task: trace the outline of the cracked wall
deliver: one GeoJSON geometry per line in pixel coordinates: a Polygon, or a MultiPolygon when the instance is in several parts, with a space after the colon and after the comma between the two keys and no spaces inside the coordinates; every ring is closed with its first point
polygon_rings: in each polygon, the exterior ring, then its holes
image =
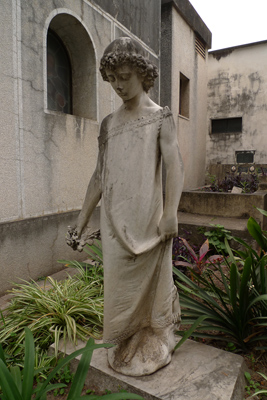
{"type": "MultiPolygon", "coordinates": [[[[0,4],[0,89],[1,93],[0,114],[0,182],[1,186],[0,197],[1,204],[0,211],[1,244],[0,261],[0,292],[10,287],[10,281],[15,281],[20,277],[33,279],[62,268],[57,259],[66,258],[66,254],[75,258],[80,255],[68,251],[65,241],[65,233],[68,225],[74,223],[73,215],[81,208],[89,180],[94,170],[97,158],[99,126],[102,119],[113,110],[118,103],[110,85],[103,81],[98,70],[99,61],[107,45],[119,34],[131,36],[131,27],[124,26],[94,3],[86,0],[48,0],[44,1],[2,0],[0,4]],[[94,75],[92,81],[95,86],[88,96],[90,88],[86,88],[87,96],[79,98],[80,106],[74,110],[75,116],[47,110],[46,105],[46,37],[51,21],[56,21],[56,17],[64,24],[58,28],[72,51],[71,57],[80,57],[73,65],[77,73],[83,68],[94,75]],[[74,38],[75,28],[80,29],[76,36],[82,41],[81,33],[91,45],[90,54],[94,55],[97,68],[93,73],[84,62],[86,49],[81,43],[75,46],[67,32],[66,26],[69,21],[73,22],[69,28],[74,38]],[[88,103],[90,96],[95,101],[91,113],[87,113],[88,103]],[[62,14],[68,16],[64,19],[57,17],[62,14]],[[18,249],[19,257],[12,249],[18,249]]],[[[145,48],[158,65],[158,52],[147,43],[145,48]]],[[[152,33],[161,21],[151,20],[148,24],[152,33]]],[[[158,101],[158,83],[153,93],[154,99],[158,101]]],[[[158,16],[160,1],[155,1],[155,9],[158,16]]],[[[77,79],[77,83],[84,89],[83,79],[77,79]]],[[[154,43],[159,43],[159,28],[158,37],[154,37],[154,43]]]]}
{"type": "Polygon", "coordinates": [[[261,164],[267,163],[266,149],[267,145],[266,125],[267,119],[266,115],[267,103],[266,95],[267,87],[267,72],[266,68],[267,54],[267,42],[260,42],[255,44],[228,49],[228,51],[214,51],[209,54],[208,73],[208,122],[209,130],[207,133],[207,167],[211,164],[235,164],[236,160],[235,155],[235,151],[254,150],[255,152],[254,163],[261,164]],[[242,117],[242,132],[234,133],[211,133],[211,119],[230,118],[233,117],[242,117]]]}

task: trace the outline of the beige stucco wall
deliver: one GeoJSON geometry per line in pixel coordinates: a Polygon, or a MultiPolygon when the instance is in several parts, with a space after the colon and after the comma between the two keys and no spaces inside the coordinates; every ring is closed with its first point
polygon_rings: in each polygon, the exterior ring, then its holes
{"type": "Polygon", "coordinates": [[[208,90],[208,124],[209,128],[207,132],[207,165],[219,163],[226,164],[233,164],[236,162],[235,155],[235,151],[251,150],[255,151],[254,162],[258,164],[267,164],[267,158],[266,152],[267,144],[267,137],[266,133],[267,117],[266,111],[267,105],[266,99],[267,83],[267,71],[266,67],[267,55],[267,43],[265,42],[256,44],[226,49],[222,52],[212,52],[209,56],[208,73],[209,77],[208,90]],[[215,134],[211,135],[211,129],[210,120],[220,118],[229,118],[232,117],[242,117],[242,133],[215,134]]]}
{"type": "MultiPolygon", "coordinates": [[[[1,240],[0,263],[0,294],[20,278],[35,278],[55,272],[63,266],[56,263],[59,258],[81,258],[81,254],[75,253],[65,244],[65,233],[68,225],[74,225],[78,213],[67,213],[81,208],[89,180],[95,168],[98,150],[97,139],[101,120],[115,108],[115,97],[109,84],[103,81],[98,70],[99,61],[105,48],[116,36],[118,32],[131,36],[132,34],[116,20],[89,1],[79,0],[44,1],[2,0],[0,4],[0,91],[1,95],[0,110],[0,226],[1,240]],[[71,36],[75,36],[74,29],[80,29],[84,36],[80,39],[91,43],[96,67],[93,87],[89,97],[93,97],[92,118],[64,114],[47,110],[46,101],[46,41],[47,31],[54,18],[64,13],[75,22],[70,28],[71,36]]],[[[85,54],[81,54],[76,64],[82,66],[85,54]]],[[[151,51],[153,57],[157,56],[151,51]]]]}
{"type": "Polygon", "coordinates": [[[196,188],[204,183],[205,173],[205,164],[206,144],[205,139],[207,126],[206,113],[207,113],[206,102],[207,96],[206,92],[207,82],[207,56],[206,60],[195,51],[195,33],[175,9],[173,7],[173,41],[172,50],[173,54],[172,77],[172,110],[175,117],[178,131],[178,137],[185,168],[185,180],[184,189],[196,188]],[[179,116],[179,86],[180,72],[190,80],[190,95],[189,118],[179,116]]]}
{"type": "Polygon", "coordinates": [[[6,40],[1,41],[4,68],[0,78],[0,86],[5,99],[0,105],[1,135],[0,157],[1,161],[1,199],[0,222],[32,217],[80,208],[89,178],[93,171],[96,161],[99,120],[112,109],[110,89],[101,83],[98,74],[99,94],[102,98],[100,115],[94,120],[48,111],[45,104],[46,86],[46,68],[45,49],[47,29],[52,18],[58,13],[70,14],[85,25],[93,43],[98,61],[104,47],[110,42],[112,22],[88,5],[84,7],[84,1],[69,2],[63,1],[65,7],[55,11],[52,0],[41,4],[37,1],[25,2],[4,0],[1,4],[1,29],[6,40]],[[96,31],[100,28],[104,31],[100,39],[96,31]]]}

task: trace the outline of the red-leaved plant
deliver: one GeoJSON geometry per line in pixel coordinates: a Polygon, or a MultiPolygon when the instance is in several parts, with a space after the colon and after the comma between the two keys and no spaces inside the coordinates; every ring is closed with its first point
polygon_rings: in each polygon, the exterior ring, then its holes
{"type": "Polygon", "coordinates": [[[204,271],[205,267],[210,266],[215,263],[221,262],[224,258],[220,255],[213,255],[205,259],[205,257],[207,254],[209,250],[209,243],[208,239],[204,242],[200,248],[198,256],[189,244],[186,239],[181,238],[182,241],[188,250],[191,256],[195,263],[191,263],[187,261],[175,261],[174,264],[176,266],[183,266],[192,268],[196,273],[200,274],[204,271]]]}

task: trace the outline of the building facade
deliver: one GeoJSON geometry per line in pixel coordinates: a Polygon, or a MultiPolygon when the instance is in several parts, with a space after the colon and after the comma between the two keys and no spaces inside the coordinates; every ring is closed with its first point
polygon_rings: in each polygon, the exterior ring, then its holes
{"type": "Polygon", "coordinates": [[[207,147],[207,170],[216,175],[221,171],[225,172],[230,170],[232,166],[241,171],[247,172],[248,166],[254,164],[265,168],[267,163],[266,107],[267,73],[266,67],[267,53],[267,41],[214,51],[209,52],[208,75],[208,124],[207,147]]]}
{"type": "Polygon", "coordinates": [[[185,168],[185,178],[184,189],[192,189],[204,184],[206,155],[207,105],[207,77],[208,50],[211,46],[211,33],[189,2],[185,0],[176,0],[172,1],[162,0],[161,56],[161,105],[169,105],[174,115],[178,133],[178,138],[185,168]]]}
{"type": "MultiPolygon", "coordinates": [[[[0,160],[1,166],[0,181],[1,185],[0,232],[1,236],[0,261],[0,294],[20,278],[27,279],[52,274],[63,267],[56,260],[85,257],[72,251],[65,243],[65,236],[68,225],[74,225],[83,202],[87,185],[95,167],[98,149],[97,139],[101,120],[117,106],[118,101],[109,84],[103,81],[98,70],[99,62],[105,47],[118,36],[131,36],[140,41],[153,61],[159,65],[160,22],[160,0],[131,0],[127,1],[51,0],[41,1],[3,0],[0,4],[0,88],[2,100],[0,106],[0,160]],[[139,17],[132,19],[133,13],[139,17]]],[[[159,102],[159,88],[157,85],[151,95],[159,102]]]]}
{"type": "MultiPolygon", "coordinates": [[[[58,259],[83,259],[87,256],[74,251],[65,244],[66,227],[74,225],[83,202],[88,183],[95,167],[98,150],[99,127],[103,118],[119,106],[120,102],[108,83],[103,81],[98,70],[99,62],[105,48],[114,39],[121,36],[132,36],[144,46],[149,57],[159,67],[160,75],[150,95],[155,102],[171,107],[177,127],[177,133],[185,166],[185,188],[192,188],[204,183],[205,161],[206,109],[207,51],[211,42],[211,34],[188,0],[51,0],[41,1],[3,0],[0,4],[0,88],[2,96],[0,107],[0,181],[1,185],[0,232],[1,237],[0,258],[0,295],[21,278],[28,280],[51,274],[62,268],[62,264],[57,263],[58,259]]],[[[98,228],[99,214],[97,209],[91,221],[91,229],[98,228]]]]}

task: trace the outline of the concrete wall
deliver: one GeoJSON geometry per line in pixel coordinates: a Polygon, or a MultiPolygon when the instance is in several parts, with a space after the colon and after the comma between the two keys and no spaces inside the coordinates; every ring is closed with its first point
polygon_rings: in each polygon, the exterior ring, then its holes
{"type": "MultiPolygon", "coordinates": [[[[131,31],[93,2],[82,0],[51,0],[41,1],[3,0],[0,4],[0,90],[1,94],[0,113],[0,183],[1,187],[0,196],[1,205],[0,212],[1,245],[0,252],[0,294],[10,286],[10,281],[15,281],[20,277],[27,279],[54,272],[63,266],[56,264],[57,259],[70,257],[75,258],[81,257],[66,247],[64,235],[68,225],[73,225],[83,201],[88,182],[94,170],[97,154],[97,140],[100,121],[109,113],[113,111],[117,102],[109,84],[103,81],[98,70],[99,61],[105,47],[115,38],[122,35],[132,36],[131,31]],[[73,93],[76,99],[73,115],[47,110],[46,73],[46,35],[50,26],[61,38],[69,52],[75,78],[73,93]]],[[[158,37],[154,38],[156,51],[144,43],[144,45],[154,61],[158,64],[158,37]]],[[[159,20],[154,19],[147,25],[159,26],[159,20]]],[[[152,94],[158,102],[158,85],[152,94]]],[[[155,1],[155,15],[158,15],[159,2],[155,1]]],[[[136,22],[135,32],[143,31],[136,22]]],[[[127,1],[129,8],[136,1],[127,1]]],[[[143,4],[143,12],[148,10],[143,4]]]]}
{"type": "Polygon", "coordinates": [[[266,209],[267,203],[267,195],[266,191],[259,191],[252,194],[243,194],[221,193],[197,191],[183,191],[179,207],[179,211],[186,213],[208,216],[216,216],[228,218],[248,219],[251,216],[257,220],[261,225],[263,229],[266,229],[267,218],[260,213],[255,207],[263,209],[266,209]]]}
{"type": "Polygon", "coordinates": [[[235,164],[236,160],[235,155],[235,151],[255,151],[254,162],[257,164],[267,164],[267,158],[266,152],[267,144],[267,137],[266,133],[267,119],[266,109],[267,109],[266,93],[267,87],[267,71],[266,67],[267,57],[267,41],[252,44],[210,52],[209,56],[208,71],[209,78],[208,85],[208,120],[209,128],[207,132],[207,166],[218,163],[227,164],[235,164]],[[211,134],[211,119],[242,117],[242,132],[238,133],[227,133],[211,134]]]}
{"type": "Polygon", "coordinates": [[[157,54],[159,54],[160,42],[159,25],[161,9],[161,0],[126,0],[93,0],[93,3],[98,5],[109,14],[115,17],[118,22],[129,29],[129,31],[149,46],[157,54]]]}
{"type": "Polygon", "coordinates": [[[185,181],[184,188],[187,189],[198,187],[204,183],[205,177],[206,140],[207,122],[207,110],[206,105],[207,93],[206,89],[207,85],[207,49],[209,48],[211,40],[211,33],[197,14],[189,2],[183,0],[170,2],[165,0],[162,10],[162,54],[161,71],[162,75],[161,88],[161,101],[162,105],[168,104],[173,113],[176,122],[179,142],[185,168],[185,181]],[[187,117],[179,114],[180,80],[180,72],[189,80],[189,114],[187,117]],[[196,35],[201,38],[205,38],[207,42],[202,39],[204,46],[205,59],[196,50],[195,45],[196,35]]]}

